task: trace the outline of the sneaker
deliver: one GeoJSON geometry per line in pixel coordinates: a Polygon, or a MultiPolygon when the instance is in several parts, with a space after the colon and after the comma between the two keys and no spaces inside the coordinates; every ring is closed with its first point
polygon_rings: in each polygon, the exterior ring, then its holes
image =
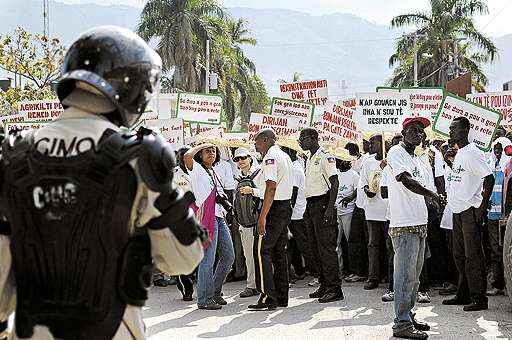
{"type": "Polygon", "coordinates": [[[455,296],[455,297],[451,299],[443,300],[442,303],[444,305],[468,305],[472,302],[470,300],[465,298],[461,298],[457,296],[455,296]]]}
{"type": "Polygon", "coordinates": [[[308,286],[313,287],[315,287],[319,285],[320,284],[318,278],[314,278],[313,280],[308,283],[308,286]]]}
{"type": "Polygon", "coordinates": [[[394,292],[392,291],[388,291],[383,295],[382,296],[382,301],[385,302],[390,302],[394,301],[394,292]]]}
{"type": "Polygon", "coordinates": [[[504,291],[497,288],[493,288],[489,290],[486,293],[487,296],[493,296],[504,295],[504,291]]]}
{"type": "Polygon", "coordinates": [[[354,283],[357,282],[361,282],[366,281],[366,278],[358,275],[357,274],[353,275],[349,280],[349,278],[345,279],[346,282],[350,282],[354,283]]]}
{"type": "Polygon", "coordinates": [[[246,298],[258,295],[260,293],[255,289],[249,288],[247,287],[246,289],[239,294],[240,298],[246,298]]]}
{"type": "Polygon", "coordinates": [[[337,290],[325,293],[318,301],[320,303],[327,303],[344,300],[344,295],[341,289],[339,289],[337,290]]]}
{"type": "Polygon", "coordinates": [[[213,298],[214,302],[215,302],[220,305],[223,306],[227,305],[227,303],[223,297],[221,296],[217,296],[213,298]]]}
{"type": "Polygon", "coordinates": [[[439,291],[439,295],[443,296],[452,295],[457,293],[457,286],[454,285],[450,283],[446,283],[443,288],[439,291]]]}
{"type": "Polygon", "coordinates": [[[463,307],[463,310],[467,312],[481,311],[486,310],[488,309],[488,305],[487,301],[481,301],[475,302],[475,301],[471,303],[470,304],[463,307]]]}
{"type": "Polygon", "coordinates": [[[420,303],[430,303],[431,301],[430,297],[428,293],[429,292],[418,292],[417,297],[417,302],[420,303]]]}
{"type": "Polygon", "coordinates": [[[397,338],[410,339],[426,339],[428,338],[428,334],[422,331],[418,330],[413,327],[410,327],[410,328],[399,331],[393,331],[393,336],[397,338]]]}
{"type": "Polygon", "coordinates": [[[320,298],[325,295],[326,291],[327,290],[323,287],[319,287],[315,292],[309,294],[309,297],[312,298],[320,298]]]}
{"type": "Polygon", "coordinates": [[[347,276],[342,279],[345,280],[347,282],[351,282],[351,281],[355,275],[356,274],[351,274],[347,276]]]}
{"type": "Polygon", "coordinates": [[[222,309],[222,306],[217,303],[213,300],[203,305],[198,305],[198,309],[203,310],[218,310],[222,309]]]}

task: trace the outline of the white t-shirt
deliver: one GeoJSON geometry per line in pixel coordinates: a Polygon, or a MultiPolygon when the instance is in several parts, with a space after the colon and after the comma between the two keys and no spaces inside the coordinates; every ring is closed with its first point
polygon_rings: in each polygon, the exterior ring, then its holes
{"type": "MultiPolygon", "coordinates": [[[[450,208],[448,204],[444,210],[440,225],[440,228],[444,229],[453,230],[453,213],[450,208]]],[[[446,177],[449,177],[451,173],[451,169],[446,163],[444,167],[445,171],[446,177]]],[[[448,192],[450,187],[451,182],[447,181],[446,180],[445,188],[446,192],[448,192]]]]}
{"type": "MultiPolygon", "coordinates": [[[[276,188],[274,200],[290,200],[293,192],[293,166],[290,157],[285,153],[276,144],[269,149],[264,157],[261,165],[262,171],[262,178],[263,182],[270,181],[276,182],[276,188]]],[[[264,196],[264,190],[263,192],[263,198],[264,196]]]]}
{"type": "Polygon", "coordinates": [[[303,216],[306,209],[306,200],[304,191],[305,189],[305,176],[303,164],[304,163],[298,159],[293,162],[293,170],[294,182],[293,186],[296,186],[298,189],[298,193],[295,205],[293,209],[291,220],[299,220],[303,219],[303,216]]]}
{"type": "MultiPolygon", "coordinates": [[[[425,187],[430,190],[434,192],[438,192],[437,191],[435,184],[434,176],[435,166],[432,169],[432,165],[430,162],[429,154],[429,150],[426,150],[419,158],[423,163],[425,167],[428,171],[425,173],[426,177],[426,182],[425,187]]],[[[435,162],[435,157],[434,159],[434,164],[435,162]]],[[[443,161],[443,166],[444,164],[444,159],[443,161]]]]}
{"type": "Polygon", "coordinates": [[[445,172],[444,169],[444,165],[445,163],[442,154],[438,149],[431,145],[430,150],[435,153],[434,154],[434,174],[436,178],[444,176],[445,172]]]}
{"type": "MultiPolygon", "coordinates": [[[[392,175],[393,174],[390,174],[391,171],[389,166],[387,164],[386,166],[382,172],[380,183],[380,187],[384,187],[388,188],[389,184],[389,180],[392,175]]],[[[387,207],[386,220],[389,221],[390,219],[389,201],[389,197],[383,200],[386,202],[387,207]]],[[[388,196],[389,194],[389,189],[388,191],[388,196]]]]}
{"type": "Polygon", "coordinates": [[[390,227],[400,227],[426,225],[428,221],[428,212],[424,197],[413,192],[408,189],[400,182],[396,181],[396,176],[406,172],[410,174],[415,181],[426,187],[428,179],[427,171],[431,171],[419,157],[409,154],[401,144],[392,147],[387,155],[388,166],[391,171],[388,180],[388,187],[390,214],[390,227]]]}
{"type": "Polygon", "coordinates": [[[234,175],[232,167],[230,163],[226,161],[221,159],[213,168],[219,179],[222,185],[225,190],[233,190],[236,188],[236,184],[234,179],[234,175]]]}
{"type": "Polygon", "coordinates": [[[173,177],[173,184],[174,186],[179,188],[184,192],[192,191],[191,183],[191,179],[189,175],[182,170],[179,166],[176,166],[173,177]]]}
{"type": "Polygon", "coordinates": [[[352,201],[344,207],[341,202],[345,197],[352,195],[354,191],[357,191],[359,180],[359,174],[350,168],[347,172],[342,172],[338,171],[338,178],[339,184],[337,197],[335,206],[336,206],[338,216],[339,215],[344,215],[349,214],[353,212],[355,208],[355,200],[352,201]]]}
{"type": "Polygon", "coordinates": [[[364,197],[364,207],[366,220],[373,221],[386,221],[387,204],[382,197],[379,189],[374,198],[369,198],[364,191],[364,186],[369,185],[371,179],[381,176],[382,170],[380,167],[381,161],[375,159],[375,155],[371,155],[363,164],[360,175],[358,187],[364,197]]]}
{"type": "MultiPolygon", "coordinates": [[[[352,169],[358,173],[359,175],[360,173],[363,165],[365,161],[369,158],[369,154],[362,154],[360,158],[353,162],[352,169]]],[[[359,208],[364,209],[365,199],[366,196],[363,189],[358,186],[357,191],[357,195],[355,205],[359,208]]]]}
{"type": "MultiPolygon", "coordinates": [[[[212,171],[206,169],[200,164],[195,161],[193,163],[193,169],[189,173],[191,180],[192,191],[196,199],[195,204],[199,207],[204,203],[212,191],[216,184],[218,194],[224,194],[222,187],[216,178],[214,183],[214,176],[212,171]]],[[[225,211],[220,204],[216,203],[215,206],[215,217],[225,218],[225,211]]]]}
{"type": "Polygon", "coordinates": [[[472,143],[458,150],[454,160],[451,174],[445,179],[450,183],[448,192],[448,203],[453,213],[460,213],[472,207],[477,208],[481,205],[482,201],[483,179],[492,174],[492,170],[487,163],[484,153],[480,150],[472,143]]]}

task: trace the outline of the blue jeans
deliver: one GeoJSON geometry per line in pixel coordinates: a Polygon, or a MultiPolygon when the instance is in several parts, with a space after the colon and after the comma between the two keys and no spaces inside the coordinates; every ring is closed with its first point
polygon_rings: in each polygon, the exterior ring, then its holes
{"type": "Polygon", "coordinates": [[[204,256],[198,267],[198,278],[197,285],[198,305],[204,305],[211,301],[215,296],[220,296],[222,290],[222,286],[229,272],[234,261],[234,250],[232,241],[229,230],[224,219],[216,217],[214,229],[214,236],[208,248],[205,249],[204,256]],[[217,245],[219,249],[218,254],[219,258],[215,270],[214,269],[217,245]]]}
{"type": "Polygon", "coordinates": [[[417,233],[405,233],[391,238],[394,250],[394,301],[395,317],[393,331],[401,331],[413,327],[412,318],[412,310],[415,304],[419,286],[419,280],[424,261],[426,238],[417,233]]]}

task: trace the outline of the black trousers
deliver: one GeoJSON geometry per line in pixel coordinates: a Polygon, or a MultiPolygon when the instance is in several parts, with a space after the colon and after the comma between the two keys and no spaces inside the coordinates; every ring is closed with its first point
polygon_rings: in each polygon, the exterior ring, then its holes
{"type": "Polygon", "coordinates": [[[289,201],[274,201],[267,216],[266,225],[266,231],[265,235],[256,235],[253,249],[254,253],[255,268],[256,286],[258,290],[262,295],[263,303],[268,298],[279,303],[288,303],[289,280],[286,247],[288,239],[287,234],[287,226],[290,222],[292,211],[291,202],[289,201]]]}
{"type": "Polygon", "coordinates": [[[366,278],[368,269],[368,253],[367,248],[368,240],[367,229],[365,223],[365,214],[363,209],[356,207],[353,214],[349,239],[348,251],[348,255],[350,259],[349,264],[349,272],[366,278]]]}
{"type": "Polygon", "coordinates": [[[338,228],[336,223],[329,225],[325,223],[325,214],[329,201],[329,195],[324,195],[319,197],[309,198],[307,202],[306,214],[308,223],[307,228],[315,266],[319,271],[319,280],[321,287],[329,290],[341,287],[341,280],[339,270],[339,263],[336,250],[337,246],[337,236],[338,228]]]}
{"type": "Polygon", "coordinates": [[[487,279],[484,252],[482,242],[482,226],[476,220],[476,208],[469,208],[471,209],[453,215],[453,251],[455,263],[459,274],[457,297],[462,298],[471,298],[472,301],[480,302],[487,301],[486,293],[487,283],[487,279]]]}
{"type": "Polygon", "coordinates": [[[297,275],[305,273],[299,269],[302,268],[302,258],[304,258],[306,266],[307,267],[303,268],[311,273],[315,271],[312,269],[314,266],[310,247],[305,223],[303,219],[299,220],[291,220],[288,228],[293,237],[298,252],[295,252],[292,257],[292,261],[291,261],[297,275]]]}
{"type": "Polygon", "coordinates": [[[504,238],[505,226],[499,227],[499,220],[489,220],[488,223],[489,238],[491,250],[491,262],[490,271],[492,274],[492,278],[490,283],[492,287],[498,289],[503,290],[505,286],[504,272],[503,261],[503,245],[502,241],[504,238]]]}
{"type": "Polygon", "coordinates": [[[368,260],[369,264],[368,269],[368,280],[380,282],[381,278],[387,275],[388,263],[386,259],[387,257],[386,240],[388,225],[386,221],[367,221],[368,235],[368,260]]]}

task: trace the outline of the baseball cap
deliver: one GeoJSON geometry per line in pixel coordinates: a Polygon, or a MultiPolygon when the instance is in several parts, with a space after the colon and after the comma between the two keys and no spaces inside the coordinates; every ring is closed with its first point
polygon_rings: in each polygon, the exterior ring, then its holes
{"type": "Polygon", "coordinates": [[[411,118],[406,118],[403,123],[403,129],[406,129],[409,125],[413,123],[418,122],[422,124],[424,128],[426,128],[430,126],[430,120],[426,118],[422,117],[409,117],[411,118]]]}
{"type": "Polygon", "coordinates": [[[237,148],[234,153],[233,159],[236,159],[240,157],[246,157],[250,156],[249,151],[247,149],[243,148],[237,148]]]}

